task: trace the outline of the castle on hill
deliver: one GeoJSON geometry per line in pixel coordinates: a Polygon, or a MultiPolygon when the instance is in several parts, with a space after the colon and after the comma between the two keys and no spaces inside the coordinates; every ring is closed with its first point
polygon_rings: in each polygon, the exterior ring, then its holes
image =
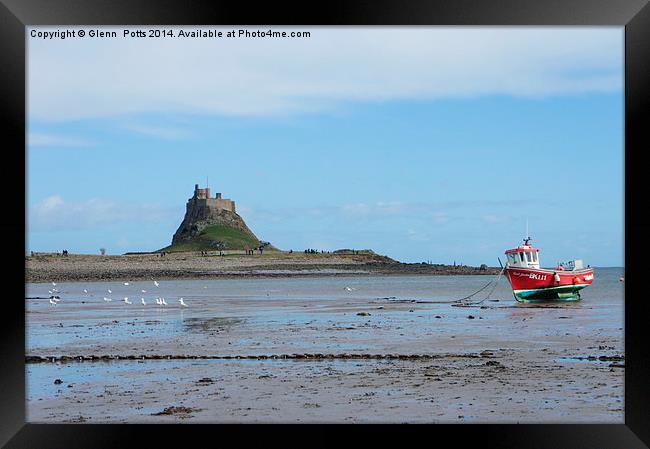
{"type": "Polygon", "coordinates": [[[222,198],[222,193],[217,193],[213,198],[209,188],[199,188],[199,184],[195,184],[193,196],[187,200],[185,216],[172,238],[172,244],[160,251],[204,250],[215,249],[232,249],[239,250],[257,248],[261,245],[260,241],[236,212],[235,202],[230,199],[222,198]]]}
{"type": "Polygon", "coordinates": [[[210,195],[210,188],[199,188],[199,184],[195,184],[194,194],[193,197],[188,200],[188,205],[192,202],[200,206],[207,208],[212,208],[226,210],[236,214],[235,206],[235,202],[229,199],[223,199],[221,193],[216,193],[214,199],[210,195]]]}

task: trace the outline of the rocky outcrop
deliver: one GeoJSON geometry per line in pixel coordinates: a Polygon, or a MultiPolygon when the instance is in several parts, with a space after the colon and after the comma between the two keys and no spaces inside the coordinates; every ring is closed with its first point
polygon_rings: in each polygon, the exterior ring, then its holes
{"type": "Polygon", "coordinates": [[[209,198],[209,189],[199,189],[197,184],[193,198],[188,199],[185,216],[179,227],[173,236],[171,245],[160,251],[185,251],[217,249],[221,250],[234,249],[239,250],[256,248],[262,244],[248,227],[242,218],[235,212],[233,200],[221,200],[219,193],[216,198],[209,198]]]}
{"type": "Polygon", "coordinates": [[[217,209],[196,201],[189,200],[185,216],[181,224],[173,236],[172,245],[190,241],[199,236],[208,227],[214,225],[223,225],[240,231],[258,241],[260,241],[248,227],[242,218],[236,213],[223,209],[217,209]]]}

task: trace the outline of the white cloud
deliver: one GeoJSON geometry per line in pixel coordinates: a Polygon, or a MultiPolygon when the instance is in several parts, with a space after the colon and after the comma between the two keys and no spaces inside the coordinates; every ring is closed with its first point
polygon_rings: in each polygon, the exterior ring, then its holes
{"type": "Polygon", "coordinates": [[[408,206],[404,203],[397,201],[390,201],[388,202],[362,203],[347,204],[341,207],[341,211],[344,215],[352,217],[375,217],[397,215],[403,212],[408,206]]]}
{"type": "Polygon", "coordinates": [[[491,214],[486,214],[488,215],[484,215],[480,218],[486,223],[491,224],[495,224],[499,223],[503,221],[503,218],[499,216],[491,214]]]}
{"type": "MultiPolygon", "coordinates": [[[[28,37],[28,107],[30,119],[57,121],[147,112],[174,113],[204,113],[242,116],[258,116],[323,111],[351,101],[373,102],[406,99],[429,99],[488,95],[541,96],[622,91],[623,28],[511,27],[337,27],[286,28],[273,27],[274,30],[309,30],[312,38],[290,39],[186,39],[170,38],[60,39],[46,40],[28,37]]],[[[114,27],[119,36],[123,28],[114,27]]]]}
{"type": "Polygon", "coordinates": [[[149,137],[152,137],[165,140],[182,140],[190,137],[191,133],[183,129],[172,127],[168,127],[134,124],[126,124],[122,127],[129,131],[149,137]]]}
{"type": "Polygon", "coordinates": [[[28,136],[28,146],[46,146],[69,147],[82,147],[95,145],[95,143],[88,140],[75,137],[54,134],[38,133],[30,133],[28,136]]]}
{"type": "Polygon", "coordinates": [[[100,228],[117,223],[131,221],[155,221],[169,217],[174,211],[159,205],[150,204],[119,203],[109,199],[94,198],[84,201],[66,201],[59,195],[52,195],[36,203],[29,209],[27,223],[29,231],[76,230],[81,229],[100,228]]]}
{"type": "Polygon", "coordinates": [[[435,212],[433,213],[432,214],[432,221],[436,224],[444,224],[448,222],[451,218],[447,213],[441,212],[435,212]]]}
{"type": "Polygon", "coordinates": [[[532,198],[528,199],[442,201],[438,202],[417,202],[387,201],[348,203],[343,205],[284,208],[260,208],[245,206],[239,207],[239,213],[247,219],[262,222],[289,222],[304,216],[330,218],[336,221],[343,219],[350,221],[362,221],[378,219],[399,218],[414,218],[428,224],[442,225],[454,220],[464,219],[477,220],[483,223],[494,224],[507,222],[512,220],[512,216],[494,213],[479,213],[484,209],[504,209],[508,210],[514,207],[536,205],[553,206],[555,201],[532,198]]]}

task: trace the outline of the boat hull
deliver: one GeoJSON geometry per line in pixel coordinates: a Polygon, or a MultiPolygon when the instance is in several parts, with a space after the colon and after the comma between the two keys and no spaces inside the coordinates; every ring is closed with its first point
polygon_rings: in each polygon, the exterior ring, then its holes
{"type": "Polygon", "coordinates": [[[593,283],[593,268],[569,271],[561,271],[545,269],[517,268],[508,267],[506,270],[506,276],[512,288],[515,299],[521,302],[558,300],[573,301],[581,299],[579,291],[593,283]]]}

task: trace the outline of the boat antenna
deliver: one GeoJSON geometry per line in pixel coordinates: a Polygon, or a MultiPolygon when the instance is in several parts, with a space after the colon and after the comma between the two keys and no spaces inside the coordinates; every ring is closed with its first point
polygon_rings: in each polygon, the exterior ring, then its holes
{"type": "Polygon", "coordinates": [[[524,244],[525,242],[526,246],[531,239],[529,235],[529,225],[528,216],[526,219],[526,236],[524,240],[524,244]]]}

